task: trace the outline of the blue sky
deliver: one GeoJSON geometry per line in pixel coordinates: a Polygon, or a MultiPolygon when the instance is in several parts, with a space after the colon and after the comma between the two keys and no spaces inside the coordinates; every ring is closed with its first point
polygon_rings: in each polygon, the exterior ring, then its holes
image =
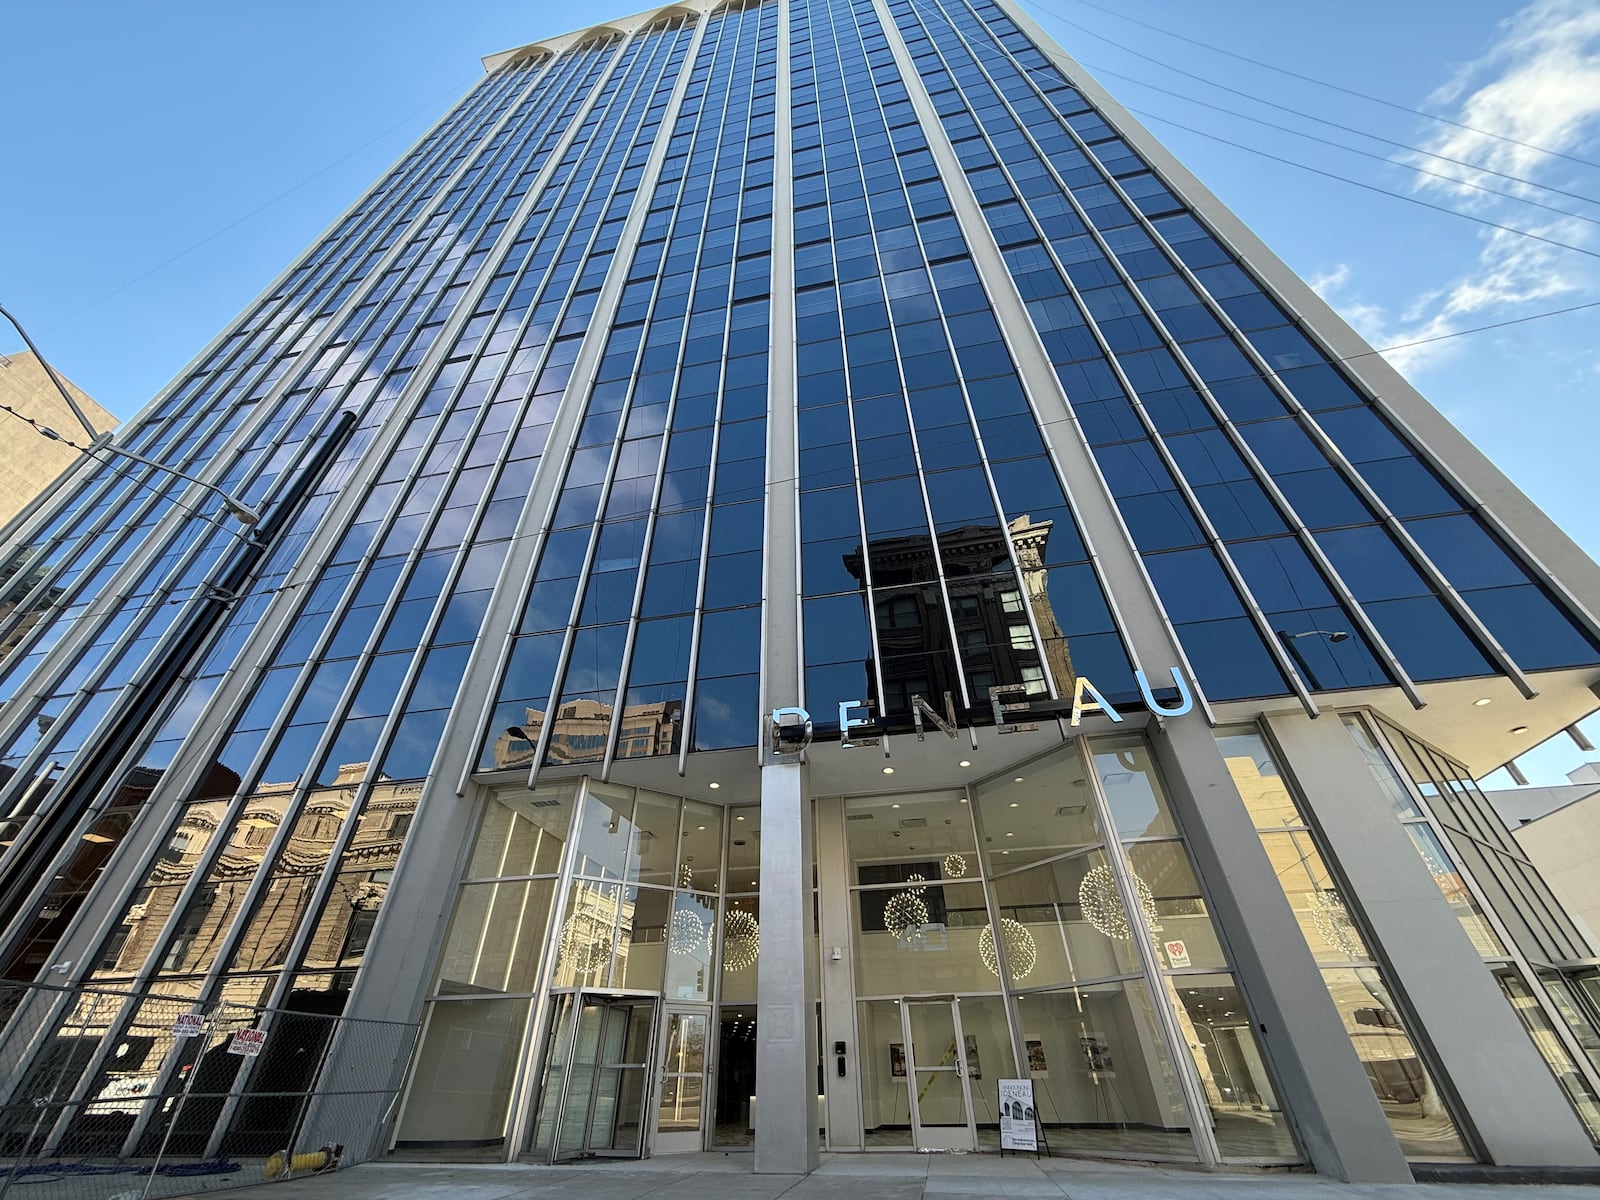
{"type": "MultiPolygon", "coordinates": [[[[240,0],[225,4],[172,0],[136,5],[64,2],[14,6],[7,16],[8,68],[1,76],[8,186],[0,190],[0,300],[22,319],[49,359],[118,416],[130,417],[480,75],[479,56],[574,28],[579,5],[489,0],[447,6],[415,0],[240,0]]],[[[1600,160],[1600,7],[1591,0],[1420,0],[1313,5],[1247,0],[1203,7],[1171,0],[1022,0],[1033,16],[1160,136],[1211,188],[1377,345],[1389,345],[1600,299],[1600,261],[1310,173],[1222,143],[1219,138],[1600,253],[1600,206],[1549,189],[1600,199],[1600,170],[1559,155],[1600,160]],[[1127,17],[1356,91],[1512,135],[1543,150],[1514,145],[1271,72],[1133,23],[1127,17]],[[1527,183],[1478,174],[1260,104],[1257,97],[1403,144],[1490,167],[1527,183]],[[1200,100],[1381,155],[1365,158],[1202,106],[1200,100]],[[1408,170],[1407,162],[1513,193],[1502,199],[1408,170]],[[1579,220],[1525,204],[1524,197],[1583,215],[1579,220]]],[[[1592,554],[1600,553],[1600,518],[1593,478],[1600,424],[1600,308],[1398,351],[1392,357],[1423,391],[1592,554]]],[[[1584,757],[1562,738],[1523,760],[1535,782],[1556,782],[1584,757]]],[[[0,351],[18,348],[4,330],[0,351]]]]}

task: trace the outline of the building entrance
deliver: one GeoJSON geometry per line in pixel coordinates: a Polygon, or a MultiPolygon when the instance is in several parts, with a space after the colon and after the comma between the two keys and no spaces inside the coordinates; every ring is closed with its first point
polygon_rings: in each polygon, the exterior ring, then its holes
{"type": "Polygon", "coordinates": [[[634,1158],[643,1156],[652,1059],[651,1052],[658,1000],[655,996],[611,996],[571,993],[554,997],[551,1033],[552,1051],[546,1074],[545,1108],[552,1114],[557,1133],[550,1150],[551,1161],[559,1162],[587,1156],[634,1158]]]}
{"type": "Polygon", "coordinates": [[[914,1146],[919,1150],[973,1150],[978,1146],[972,1112],[971,1082],[965,1035],[961,1024],[959,1003],[952,998],[908,999],[900,1006],[907,1060],[910,1114],[914,1146]]]}
{"type": "Polygon", "coordinates": [[[654,1136],[651,1140],[651,1153],[658,1154],[697,1152],[703,1148],[703,1118],[706,1106],[712,1012],[709,1006],[668,1005],[664,1010],[659,1055],[659,1085],[654,1136]]]}

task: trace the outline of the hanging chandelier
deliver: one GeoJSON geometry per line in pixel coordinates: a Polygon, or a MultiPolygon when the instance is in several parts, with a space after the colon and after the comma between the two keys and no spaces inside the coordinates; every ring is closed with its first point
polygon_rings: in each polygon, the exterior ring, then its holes
{"type": "Polygon", "coordinates": [[[948,878],[961,878],[966,876],[968,869],[968,865],[964,856],[960,854],[952,853],[945,856],[941,864],[944,875],[948,878]]]}
{"type": "MultiPolygon", "coordinates": [[[[1005,963],[1013,981],[1020,981],[1030,974],[1037,962],[1037,945],[1031,933],[1018,921],[1003,917],[1000,922],[1000,939],[1004,949],[1005,963]]],[[[987,925],[980,934],[978,947],[980,959],[985,967],[997,977],[1000,973],[993,925],[987,925]]]]}
{"type": "Polygon", "coordinates": [[[671,919],[668,936],[669,950],[674,955],[685,956],[697,953],[708,946],[709,936],[709,927],[696,913],[688,909],[680,908],[674,911],[671,919]]]}
{"type": "MultiPolygon", "coordinates": [[[[1079,887],[1078,900],[1084,919],[1105,936],[1117,940],[1128,940],[1131,935],[1128,919],[1110,866],[1102,863],[1087,872],[1079,887]]],[[[1155,899],[1149,887],[1137,873],[1132,873],[1136,894],[1148,928],[1155,929],[1158,916],[1155,899]]]]}
{"type": "MultiPolygon", "coordinates": [[[[924,887],[914,886],[890,896],[884,907],[883,919],[886,930],[897,938],[916,930],[929,923],[930,914],[923,896],[924,887]]],[[[914,885],[926,883],[922,875],[914,873],[908,876],[908,882],[914,885]]]]}
{"type": "Polygon", "coordinates": [[[1332,888],[1319,888],[1314,892],[1310,913],[1312,925],[1327,944],[1348,958],[1367,958],[1367,952],[1342,897],[1332,888]]]}
{"type": "Polygon", "coordinates": [[[694,881],[694,871],[687,861],[679,865],[677,877],[677,886],[682,889],[692,889],[694,881]]]}
{"type": "Polygon", "coordinates": [[[752,914],[742,909],[729,909],[724,919],[722,963],[724,971],[740,971],[753,966],[757,961],[759,949],[759,923],[752,914]]]}

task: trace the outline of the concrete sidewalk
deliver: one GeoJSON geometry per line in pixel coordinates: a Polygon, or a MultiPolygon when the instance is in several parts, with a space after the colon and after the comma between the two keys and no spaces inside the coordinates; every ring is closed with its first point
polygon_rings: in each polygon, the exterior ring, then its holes
{"type": "Polygon", "coordinates": [[[554,1167],[507,1164],[464,1166],[378,1162],[318,1176],[229,1192],[230,1200],[507,1200],[514,1198],[573,1200],[919,1200],[923,1197],[1069,1197],[1075,1200],[1378,1200],[1600,1200],[1600,1186],[1445,1183],[1401,1185],[1348,1185],[1307,1174],[1276,1172],[1218,1173],[1062,1159],[1045,1160],[979,1155],[861,1154],[825,1155],[821,1169],[809,1176],[754,1175],[749,1154],[710,1154],[554,1167]]]}

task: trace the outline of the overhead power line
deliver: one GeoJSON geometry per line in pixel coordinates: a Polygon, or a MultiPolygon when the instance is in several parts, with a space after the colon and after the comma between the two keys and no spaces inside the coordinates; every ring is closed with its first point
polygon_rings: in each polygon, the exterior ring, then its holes
{"type": "Polygon", "coordinates": [[[1461,159],[1426,150],[1404,142],[1312,114],[1217,81],[1211,77],[1187,70],[1157,57],[1133,48],[1059,15],[1034,3],[1036,8],[1064,24],[1116,49],[1169,71],[1242,98],[1316,123],[1432,158],[1588,204],[1600,205],[1600,200],[1584,194],[1556,187],[1461,159]]]}
{"type": "Polygon", "coordinates": [[[207,235],[177,251],[121,284],[42,327],[53,329],[118,295],[275,205],[407,124],[423,113],[433,111],[440,98],[457,94],[461,89],[458,85],[409,113],[401,119],[322,167],[305,176],[294,184],[207,235]]]}
{"type": "Polygon", "coordinates": [[[1578,220],[1600,225],[1600,219],[1573,212],[1567,209],[1463,179],[1424,167],[1398,161],[1390,156],[1351,146],[1218,105],[1111,70],[1085,63],[1086,67],[1099,75],[1120,79],[1154,91],[1234,117],[1354,154],[1444,180],[1454,185],[1469,188],[1578,220]]]}
{"type": "MultiPolygon", "coordinates": [[[[1563,152],[1380,97],[1238,53],[1139,19],[1089,0],[1075,0],[1082,6],[1132,23],[1174,39],[1292,78],[1429,120],[1589,167],[1600,168],[1600,162],[1563,152]]],[[[1029,5],[1060,20],[1065,20],[1032,0],[1023,0],[1029,5]]]]}
{"type": "Polygon", "coordinates": [[[1129,112],[1249,153],[1327,178],[1469,221],[1593,258],[1600,258],[1600,252],[1472,214],[1411,195],[1368,183],[1198,129],[1144,110],[1130,108],[1129,112]]]}

